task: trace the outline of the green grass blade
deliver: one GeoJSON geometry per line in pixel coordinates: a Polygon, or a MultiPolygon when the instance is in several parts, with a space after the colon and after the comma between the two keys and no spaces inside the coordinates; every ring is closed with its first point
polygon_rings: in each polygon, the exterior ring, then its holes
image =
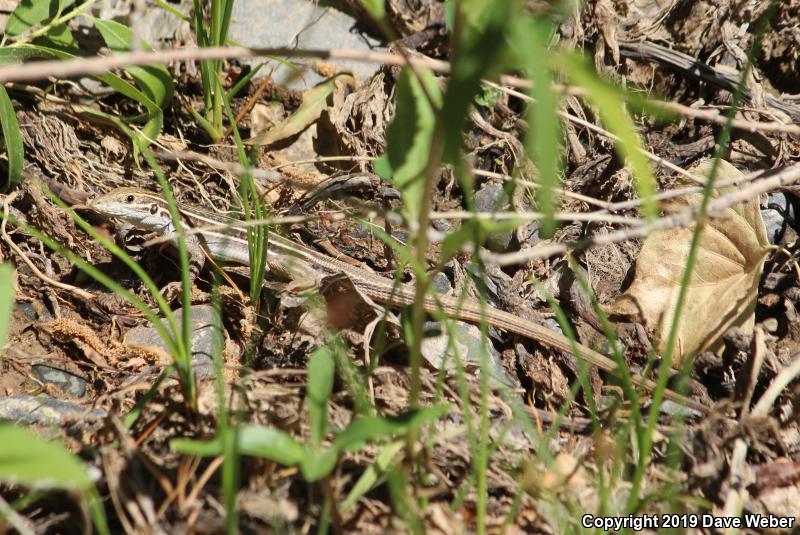
{"type": "Polygon", "coordinates": [[[530,94],[534,101],[528,106],[529,129],[525,137],[525,150],[538,168],[537,182],[542,186],[536,190],[536,203],[544,217],[540,223],[540,234],[542,238],[550,239],[558,226],[553,216],[559,203],[555,190],[559,185],[561,173],[561,149],[562,129],[558,114],[560,107],[560,97],[553,89],[551,76],[547,62],[542,60],[549,55],[547,44],[552,32],[552,28],[549,22],[532,20],[530,24],[524,25],[522,33],[515,36],[518,41],[527,45],[519,49],[529,51],[524,56],[527,61],[527,70],[533,83],[530,94]]]}
{"type": "Polygon", "coordinates": [[[331,350],[327,346],[323,346],[314,351],[308,362],[307,385],[307,401],[309,414],[310,442],[312,448],[319,448],[327,432],[328,420],[328,402],[333,390],[335,371],[334,361],[331,350]]]}
{"type": "Polygon", "coordinates": [[[5,346],[9,332],[10,322],[14,307],[15,299],[14,274],[14,269],[9,263],[3,263],[0,267],[0,364],[2,364],[3,353],[2,351],[5,346]]]}
{"type": "Polygon", "coordinates": [[[592,70],[584,59],[574,54],[558,54],[557,59],[567,76],[576,84],[586,89],[586,96],[597,108],[604,124],[619,140],[615,145],[616,152],[630,164],[637,192],[642,202],[642,212],[650,222],[658,216],[658,207],[653,198],[657,189],[652,170],[643,152],[644,148],[632,118],[625,109],[625,101],[618,90],[604,81],[592,70]]]}
{"type": "Polygon", "coordinates": [[[24,147],[21,132],[12,103],[4,86],[0,83],[0,123],[2,124],[3,142],[5,146],[8,160],[8,172],[7,179],[4,185],[4,189],[8,190],[14,187],[19,181],[23,172],[24,162],[24,147]]]}

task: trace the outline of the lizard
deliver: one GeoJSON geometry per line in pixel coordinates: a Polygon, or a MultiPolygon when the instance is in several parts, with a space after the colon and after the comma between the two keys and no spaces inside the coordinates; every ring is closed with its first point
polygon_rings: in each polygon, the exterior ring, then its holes
{"type": "MultiPolygon", "coordinates": [[[[411,284],[395,282],[378,274],[331,257],[275,232],[269,232],[266,265],[270,273],[294,281],[320,280],[323,276],[344,274],[359,291],[378,304],[392,308],[400,308],[414,304],[415,288],[411,284]]],[[[476,300],[455,298],[444,296],[426,296],[423,306],[429,314],[441,313],[450,318],[475,324],[484,322],[495,327],[536,341],[553,349],[575,355],[592,365],[616,375],[621,373],[616,362],[610,358],[557,332],[508,312],[482,304],[476,300]]],[[[186,247],[190,257],[190,275],[193,280],[199,275],[207,257],[219,262],[249,265],[249,249],[244,230],[236,227],[237,220],[179,203],[177,207],[181,219],[186,247]]],[[[151,232],[162,237],[177,236],[177,230],[170,213],[168,203],[162,195],[142,188],[122,187],[94,197],[87,206],[101,217],[118,219],[138,229],[151,232]]],[[[707,406],[671,390],[666,390],[664,397],[706,414],[710,411],[707,406]]],[[[631,380],[637,385],[651,391],[655,389],[654,381],[631,372],[631,380]]]]}

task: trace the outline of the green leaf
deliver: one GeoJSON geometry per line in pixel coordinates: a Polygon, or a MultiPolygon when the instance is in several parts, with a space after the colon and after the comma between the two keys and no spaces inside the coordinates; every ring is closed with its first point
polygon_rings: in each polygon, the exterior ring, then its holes
{"type": "Polygon", "coordinates": [[[5,34],[10,37],[17,36],[25,32],[35,25],[51,20],[63,12],[65,8],[74,3],[74,0],[22,0],[11,14],[6,24],[5,30],[5,34]]]}
{"type": "Polygon", "coordinates": [[[345,512],[353,506],[365,494],[376,486],[381,478],[389,468],[398,452],[404,447],[405,443],[401,440],[384,445],[379,451],[374,462],[367,468],[355,484],[340,507],[342,512],[345,512]]]}
{"type": "Polygon", "coordinates": [[[312,354],[308,366],[307,401],[308,405],[311,437],[311,444],[314,448],[318,448],[325,436],[327,428],[327,421],[328,401],[333,389],[335,367],[331,351],[326,345],[318,349],[312,354]]]}
{"type": "Polygon", "coordinates": [[[494,109],[502,94],[500,90],[490,86],[482,87],[482,91],[477,94],[474,99],[475,103],[490,110],[494,109]]]}
{"type": "Polygon", "coordinates": [[[435,405],[422,409],[408,412],[396,417],[367,416],[359,418],[351,423],[343,432],[338,435],[334,441],[333,447],[337,452],[341,452],[360,448],[365,443],[392,436],[404,434],[444,415],[450,408],[446,405],[435,405]]]}
{"type": "MultiPolygon", "coordinates": [[[[248,425],[237,428],[231,428],[229,432],[236,433],[236,447],[240,454],[265,458],[289,466],[298,466],[306,457],[307,453],[305,448],[286,432],[274,428],[252,425],[248,425]]],[[[177,452],[190,455],[205,456],[218,456],[224,454],[224,446],[220,437],[205,441],[188,439],[175,439],[170,442],[171,447],[177,452]]]]}
{"type": "MultiPolygon", "coordinates": [[[[160,133],[163,123],[163,113],[160,107],[145,93],[113,73],[104,73],[93,76],[125,96],[144,105],[148,113],[148,120],[142,130],[141,136],[137,134],[136,141],[142,142],[145,146],[160,133]]],[[[73,54],[57,48],[40,45],[24,45],[24,48],[36,51],[43,54],[60,59],[71,59],[77,57],[73,54]]]]}
{"type": "Polygon", "coordinates": [[[18,64],[30,59],[34,59],[50,57],[49,54],[34,49],[22,47],[16,47],[12,48],[0,48],[0,65],[18,64]]]}
{"type": "Polygon", "coordinates": [[[619,138],[615,145],[616,152],[629,163],[634,176],[637,192],[642,201],[642,209],[646,218],[653,221],[658,215],[658,207],[653,199],[656,189],[654,177],[648,161],[642,152],[643,146],[632,119],[625,109],[625,101],[620,95],[619,90],[603,80],[593,71],[584,58],[574,54],[562,54],[557,57],[563,66],[565,72],[572,82],[587,89],[586,96],[598,109],[602,120],[607,129],[619,138]]]}
{"type": "Polygon", "coordinates": [[[48,441],[35,435],[25,428],[6,423],[0,425],[0,481],[32,486],[71,490],[86,490],[92,486],[92,481],[86,466],[57,442],[48,441]]]}
{"type": "Polygon", "coordinates": [[[300,468],[304,478],[309,482],[318,481],[327,475],[335,468],[338,458],[338,453],[333,447],[321,452],[309,450],[303,460],[300,464],[300,468]]]}
{"type": "Polygon", "coordinates": [[[303,95],[302,103],[298,109],[282,123],[274,128],[245,141],[249,145],[269,145],[292,137],[300,133],[318,120],[321,114],[329,105],[329,98],[334,92],[336,85],[336,81],[339,77],[351,75],[345,74],[337,74],[306,91],[303,95]]]}
{"type": "Polygon", "coordinates": [[[561,174],[561,146],[562,132],[558,113],[560,106],[560,96],[552,89],[552,78],[546,61],[541,60],[549,55],[547,45],[553,30],[548,20],[532,21],[520,25],[519,31],[516,35],[518,42],[526,46],[519,47],[529,53],[523,55],[527,63],[527,72],[533,83],[530,92],[533,101],[528,108],[528,117],[529,127],[525,140],[526,151],[538,170],[538,182],[541,187],[536,190],[535,196],[538,209],[545,216],[540,224],[540,236],[550,239],[557,228],[554,214],[559,201],[554,190],[559,186],[561,174]]]}
{"type": "Polygon", "coordinates": [[[47,42],[51,43],[57,47],[65,49],[71,49],[76,52],[78,52],[80,48],[67,24],[61,24],[61,25],[51,28],[44,37],[35,41],[36,43],[43,42],[47,42]]]}
{"type": "MultiPolygon", "coordinates": [[[[5,346],[9,330],[10,321],[14,306],[15,299],[14,276],[14,269],[10,264],[6,263],[0,265],[0,351],[5,346]]],[[[3,356],[0,352],[0,362],[3,356]]]]}
{"type": "Polygon", "coordinates": [[[382,20],[385,15],[385,0],[360,0],[362,7],[367,10],[370,15],[374,18],[378,20],[382,20]]]}
{"type": "Polygon", "coordinates": [[[14,109],[8,94],[4,86],[0,83],[0,123],[2,123],[3,142],[5,147],[8,161],[8,178],[4,185],[4,189],[8,190],[18,183],[23,171],[24,165],[24,147],[21,133],[14,109]]]}
{"type": "Polygon", "coordinates": [[[481,80],[502,68],[502,53],[506,44],[506,34],[512,18],[510,10],[513,2],[488,2],[480,0],[476,2],[468,2],[464,5],[457,3],[455,7],[477,24],[472,27],[465,27],[458,45],[444,99],[441,115],[444,137],[443,159],[446,163],[457,164],[460,160],[460,151],[462,140],[462,133],[466,126],[469,107],[481,90],[481,80]]]}
{"type": "MultiPolygon", "coordinates": [[[[160,109],[164,109],[171,102],[174,89],[172,78],[165,66],[155,64],[144,66],[130,66],[126,68],[136,82],[139,87],[160,109]]],[[[133,33],[128,27],[111,20],[105,20],[94,18],[93,22],[110,49],[115,52],[125,52],[130,51],[133,43],[133,33]]],[[[148,43],[142,43],[143,48],[147,50],[153,50],[148,43]]]]}
{"type": "Polygon", "coordinates": [[[426,96],[426,91],[437,108],[441,106],[441,92],[432,73],[426,69],[416,69],[423,83],[406,67],[401,73],[397,85],[396,109],[395,116],[386,133],[387,144],[386,161],[391,170],[392,182],[403,194],[405,215],[412,220],[417,220],[423,194],[424,176],[436,126],[435,110],[426,96]]]}

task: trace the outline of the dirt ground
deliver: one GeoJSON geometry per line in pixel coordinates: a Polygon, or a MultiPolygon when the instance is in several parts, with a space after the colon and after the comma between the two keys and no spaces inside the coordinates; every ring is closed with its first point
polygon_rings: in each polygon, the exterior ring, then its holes
{"type": "MultiPolygon", "coordinates": [[[[50,189],[105,235],[116,240],[117,228],[84,206],[91,197],[122,186],[157,187],[149,167],[136,162],[128,136],[88,108],[129,116],[138,110],[126,97],[85,84],[83,79],[8,84],[25,145],[25,178],[3,199],[17,225],[3,226],[0,257],[16,266],[16,303],[0,374],[0,416],[59,439],[100,473],[97,485],[113,533],[217,533],[224,530],[220,459],[180,454],[169,443],[178,438],[211,439],[219,428],[219,398],[204,324],[217,280],[222,312],[224,398],[240,422],[274,427],[306,441],[312,434],[306,397],[308,359],[328,338],[334,323],[357,370],[365,371],[369,402],[384,417],[406,411],[412,389],[402,321],[385,315],[349,288],[323,305],[307,300],[278,280],[269,281],[258,313],[249,301],[246,269],[204,269],[192,290],[198,409],[190,412],[174,373],[151,389],[171,359],[140,312],[23,229],[27,224],[56,240],[154,308],[157,304],[134,272],[96,242],[47,196],[50,189]],[[134,407],[140,414],[129,430],[123,423],[134,407]]],[[[797,424],[800,276],[797,260],[798,185],[776,183],[735,206],[723,206],[705,235],[718,237],[699,254],[698,276],[708,284],[691,295],[674,364],[695,348],[686,393],[709,410],[706,414],[669,402],[662,408],[653,455],[639,492],[648,497],[637,516],[675,512],[721,518],[748,513],[800,519],[800,429],[797,424]],[[668,446],[667,436],[680,436],[681,455],[668,446]]],[[[629,478],[637,462],[629,451],[631,410],[646,418],[650,393],[643,391],[642,408],[630,405],[611,375],[593,368],[587,376],[594,395],[571,392],[581,371],[571,355],[499,329],[488,328],[489,358],[503,386],[492,385],[484,400],[478,362],[468,358],[482,342],[479,328],[456,323],[464,371],[442,362],[448,351],[442,332],[425,340],[421,402],[449,402],[449,412],[428,429],[416,469],[427,476],[409,485],[421,505],[416,510],[425,533],[472,533],[479,510],[472,466],[475,451],[465,432],[485,405],[489,419],[486,523],[492,533],[555,533],[580,531],[580,512],[622,511],[630,489],[629,478]],[[601,490],[603,478],[620,477],[617,488],[601,490]],[[557,428],[552,422],[565,400],[569,402],[557,428]],[[593,427],[592,405],[602,421],[593,427]]],[[[584,94],[565,90],[561,213],[585,215],[562,223],[551,239],[543,239],[536,221],[490,235],[483,245],[488,259],[562,244],[571,254],[529,255],[524,261],[480,270],[472,254],[458,253],[433,279],[438,291],[486,296],[490,305],[562,332],[545,294],[552,293],[582,344],[608,354],[611,349],[593,301],[609,313],[632,374],[654,374],[651,356],[665,350],[657,334],[668,308],[646,308],[662,289],[641,281],[679,258],[690,229],[672,229],[657,242],[636,234],[621,240],[614,216],[642,218],[634,178],[584,94]]],[[[331,87],[323,108],[299,125],[286,125],[314,91],[264,76],[253,78],[231,103],[244,137],[274,136],[257,150],[256,168],[282,177],[279,184],[255,177],[272,216],[290,221],[280,232],[313,248],[389,277],[397,264],[371,227],[405,240],[410,230],[389,214],[401,207],[398,190],[379,177],[371,162],[385,152],[400,67],[379,64],[371,74],[341,77],[331,87]]],[[[636,121],[660,192],[686,186],[680,171],[696,169],[714,155],[737,81],[769,2],[710,0],[593,0],[562,12],[557,46],[584,50],[597,72],[643,97],[658,97],[674,105],[669,121],[641,115],[636,121]]],[[[753,172],[792,167],[800,158],[799,0],[777,1],[755,54],[724,158],[734,170],[719,179],[747,182],[720,189],[716,199],[759,183],[753,172]]],[[[310,485],[299,469],[256,457],[242,457],[236,506],[244,533],[314,533],[328,497],[340,505],[387,446],[377,441],[342,455],[329,477],[310,485]]],[[[177,94],[152,147],[178,201],[221,212],[237,207],[240,197],[232,137],[212,144],[189,110],[203,106],[199,71],[177,61],[169,66],[177,94]]],[[[523,143],[528,118],[519,91],[502,84],[473,103],[463,144],[473,170],[477,211],[535,212],[529,188],[503,189],[509,179],[536,180],[523,143]]],[[[449,60],[443,3],[388,1],[389,18],[405,49],[434,59],[449,60]]],[[[331,531],[353,533],[404,532],[410,528],[386,475],[347,508],[334,508],[331,531]]],[[[88,514],[70,493],[48,492],[18,510],[35,533],[79,533],[88,514]]],[[[134,236],[123,245],[161,288],[181,277],[176,254],[134,236]]],[[[329,429],[343,430],[355,418],[358,403],[340,376],[328,403],[329,429]]],[[[443,168],[431,200],[434,213],[466,210],[463,187],[443,168]]],[[[370,37],[377,35],[356,1],[334,5],[370,37]]],[[[229,59],[224,83],[231,88],[252,67],[229,59]]],[[[441,217],[430,224],[441,236],[459,227],[461,219],[441,217]]],[[[191,33],[178,32],[158,48],[192,46],[191,33]]],[[[14,504],[28,491],[2,483],[0,496],[14,504]]],[[[309,62],[317,76],[330,77],[335,63],[309,62]]],[[[677,213],[681,203],[662,197],[659,214],[677,213]]],[[[432,266],[443,248],[435,239],[427,253],[432,266]]],[[[709,534],[722,530],[687,524],[709,534]]]]}

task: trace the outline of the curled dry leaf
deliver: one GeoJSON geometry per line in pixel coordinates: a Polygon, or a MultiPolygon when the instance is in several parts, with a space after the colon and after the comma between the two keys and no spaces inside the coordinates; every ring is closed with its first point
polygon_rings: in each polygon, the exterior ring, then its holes
{"type": "Polygon", "coordinates": [[[310,89],[304,92],[300,107],[289,117],[285,121],[274,128],[246,140],[247,145],[270,145],[290,138],[302,132],[318,120],[321,114],[330,104],[330,97],[337,89],[342,90],[346,86],[351,88],[354,84],[354,78],[348,73],[340,73],[329,78],[310,89]]]}
{"type": "MultiPolygon", "coordinates": [[[[677,328],[677,337],[672,363],[675,367],[688,355],[703,351],[718,351],[722,345],[721,337],[728,328],[736,326],[747,332],[752,332],[754,325],[754,312],[760,275],[765,258],[770,249],[757,198],[727,209],[720,216],[709,220],[702,233],[686,299],[677,328]]],[[[694,229],[693,227],[654,232],[647,237],[637,260],[634,279],[627,291],[605,309],[608,313],[641,322],[652,332],[656,332],[660,339],[658,350],[663,352],[673,317],[694,229]]],[[[667,211],[675,211],[698,205],[701,199],[701,194],[692,194],[668,203],[667,211]]],[[[740,176],[741,172],[728,162],[720,161],[716,180],[720,181],[740,176]]],[[[691,170],[696,176],[707,177],[713,163],[708,159],[691,170]]],[[[711,196],[716,197],[734,191],[734,187],[715,189],[711,196]]]]}

